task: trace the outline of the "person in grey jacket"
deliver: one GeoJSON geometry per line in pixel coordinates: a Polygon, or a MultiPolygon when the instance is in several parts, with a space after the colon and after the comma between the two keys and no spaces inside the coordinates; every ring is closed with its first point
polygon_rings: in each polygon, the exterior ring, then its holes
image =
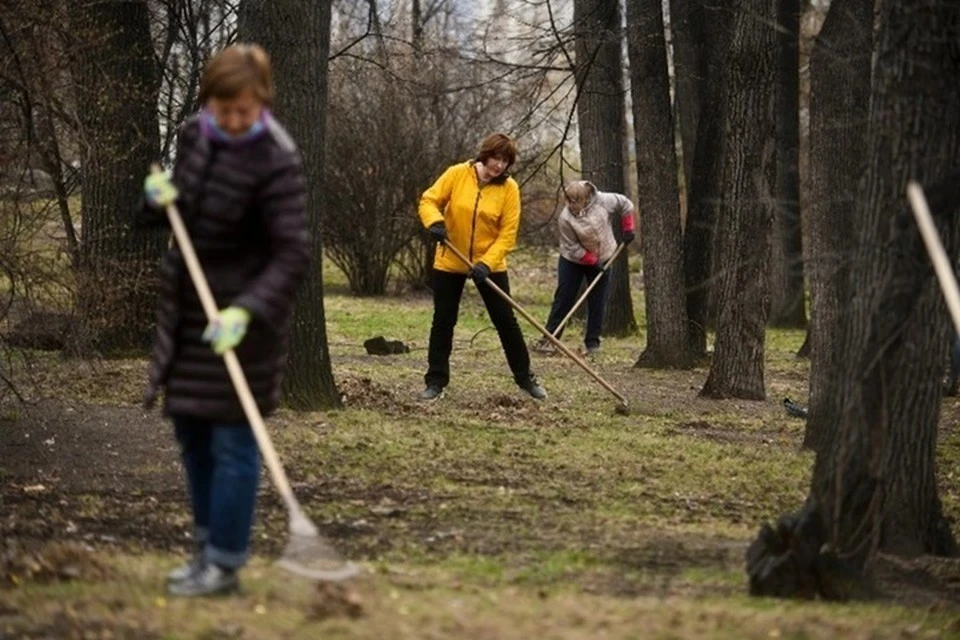
{"type": "MultiPolygon", "coordinates": [[[[624,195],[599,191],[592,182],[580,180],[568,183],[564,189],[566,204],[558,219],[560,253],[557,274],[558,282],[546,327],[552,335],[576,302],[582,281],[590,282],[600,274],[600,280],[587,297],[587,323],[585,335],[585,351],[588,355],[596,352],[599,348],[609,277],[604,268],[615,252],[617,245],[612,224],[619,222],[624,243],[628,244],[635,239],[635,220],[633,203],[624,195]]],[[[536,352],[551,353],[554,347],[545,337],[532,346],[536,352]]]]}

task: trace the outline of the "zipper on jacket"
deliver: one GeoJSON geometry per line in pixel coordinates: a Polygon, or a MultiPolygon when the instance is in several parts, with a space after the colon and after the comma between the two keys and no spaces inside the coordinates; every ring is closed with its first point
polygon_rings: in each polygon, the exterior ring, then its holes
{"type": "Polygon", "coordinates": [[[476,197],[474,205],[470,241],[469,250],[469,254],[468,256],[471,263],[474,262],[473,254],[475,241],[475,235],[479,201],[481,196],[482,185],[480,184],[479,173],[475,166],[473,166],[477,183],[477,187],[478,191],[476,197]]]}

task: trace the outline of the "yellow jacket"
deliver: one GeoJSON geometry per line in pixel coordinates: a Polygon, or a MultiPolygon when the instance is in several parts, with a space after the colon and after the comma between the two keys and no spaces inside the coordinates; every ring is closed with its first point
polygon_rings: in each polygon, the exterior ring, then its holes
{"type": "MultiPolygon", "coordinates": [[[[480,187],[473,160],[450,166],[422,196],[419,205],[419,215],[424,226],[428,227],[437,222],[444,222],[450,242],[468,256],[473,263],[482,262],[488,266],[491,272],[503,272],[507,270],[506,256],[515,246],[520,217],[520,201],[519,188],[515,180],[509,177],[490,182],[480,187]]],[[[469,268],[451,251],[440,245],[437,250],[433,268],[438,270],[456,273],[467,273],[469,268]]]]}

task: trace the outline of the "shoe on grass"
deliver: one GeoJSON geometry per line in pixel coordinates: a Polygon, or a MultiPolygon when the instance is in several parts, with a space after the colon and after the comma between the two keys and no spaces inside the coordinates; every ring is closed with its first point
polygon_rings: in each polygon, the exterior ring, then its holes
{"type": "Polygon", "coordinates": [[[538,400],[543,400],[547,398],[547,393],[543,387],[538,382],[532,374],[524,383],[518,385],[522,390],[526,392],[534,398],[538,400]]]}
{"type": "Polygon", "coordinates": [[[198,571],[178,582],[173,582],[168,585],[167,590],[169,595],[179,597],[200,597],[231,594],[239,590],[239,580],[236,571],[224,568],[211,563],[205,565],[202,570],[198,571]]]}
{"type": "Polygon", "coordinates": [[[531,350],[539,354],[550,355],[556,353],[556,348],[547,338],[543,337],[538,340],[531,345],[531,350]]]}
{"type": "Polygon", "coordinates": [[[431,402],[440,398],[443,394],[442,388],[433,385],[429,385],[419,394],[419,400],[423,402],[431,402]]]}
{"type": "Polygon", "coordinates": [[[167,574],[166,579],[168,583],[179,582],[183,581],[189,578],[193,575],[203,570],[205,565],[202,551],[197,551],[187,562],[173,569],[167,574]]]}

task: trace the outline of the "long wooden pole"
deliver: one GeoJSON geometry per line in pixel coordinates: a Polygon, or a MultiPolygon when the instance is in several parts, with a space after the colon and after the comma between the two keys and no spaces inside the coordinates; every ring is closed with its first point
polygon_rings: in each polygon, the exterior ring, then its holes
{"type": "MultiPolygon", "coordinates": [[[[559,350],[579,366],[602,386],[619,400],[623,409],[628,407],[628,400],[591,368],[584,361],[553,335],[549,331],[492,281],[488,278],[484,281],[490,287],[515,310],[538,330],[559,350]]],[[[472,269],[473,265],[463,253],[448,240],[444,240],[445,246],[451,250],[460,259],[472,269]]]]}

